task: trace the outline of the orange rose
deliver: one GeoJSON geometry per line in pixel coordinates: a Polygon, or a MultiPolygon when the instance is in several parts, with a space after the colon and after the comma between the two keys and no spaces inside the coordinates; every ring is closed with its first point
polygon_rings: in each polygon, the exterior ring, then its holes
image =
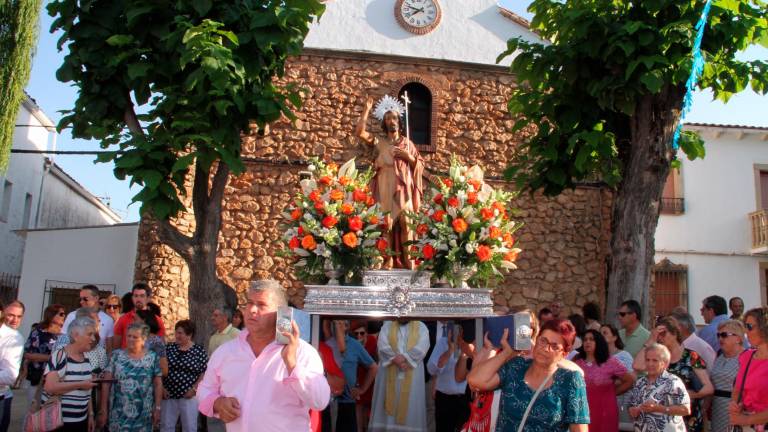
{"type": "Polygon", "coordinates": [[[363,227],[363,223],[362,219],[358,216],[353,216],[355,217],[350,218],[348,222],[349,229],[354,232],[360,231],[363,227]]]}
{"type": "Polygon", "coordinates": [[[442,210],[438,210],[434,212],[431,217],[435,222],[441,222],[443,219],[446,213],[446,212],[442,210]]]}
{"type": "Polygon", "coordinates": [[[503,234],[503,241],[506,247],[511,248],[514,244],[515,240],[511,233],[508,232],[503,234]]]}
{"type": "Polygon", "coordinates": [[[339,190],[335,189],[330,192],[329,196],[331,200],[335,201],[339,201],[343,200],[344,197],[344,193],[339,190]]]}
{"type": "Polygon", "coordinates": [[[495,226],[491,226],[489,229],[489,237],[492,239],[496,239],[500,237],[501,235],[501,229],[495,226]]]}
{"type": "Polygon", "coordinates": [[[500,215],[505,216],[506,214],[506,210],[503,204],[502,204],[498,202],[495,202],[492,204],[492,208],[498,211],[500,215]]]}
{"type": "Polygon", "coordinates": [[[435,250],[430,244],[426,244],[422,249],[422,254],[425,260],[426,259],[431,259],[433,258],[435,254],[435,250]]]}
{"type": "Polygon", "coordinates": [[[481,187],[481,184],[479,180],[476,180],[472,179],[467,181],[468,184],[472,185],[475,191],[479,191],[481,187]]]}
{"type": "Polygon", "coordinates": [[[326,185],[326,186],[331,184],[332,182],[332,178],[329,176],[323,176],[318,180],[320,184],[326,185]]]}
{"type": "Polygon", "coordinates": [[[478,194],[475,192],[469,192],[467,195],[467,203],[471,205],[473,205],[477,203],[478,201],[478,194]]]}
{"type": "Polygon", "coordinates": [[[494,217],[494,213],[493,209],[489,208],[482,208],[480,211],[481,218],[485,221],[487,221],[493,218],[494,217]]]}
{"type": "Polygon", "coordinates": [[[353,206],[352,205],[348,203],[344,203],[340,208],[341,213],[347,215],[351,214],[354,210],[353,206]]]}
{"type": "Polygon", "coordinates": [[[358,239],[357,235],[353,232],[348,232],[350,233],[347,233],[342,236],[342,240],[345,245],[351,248],[355,248],[358,244],[358,239]]]}
{"type": "Polygon", "coordinates": [[[355,189],[352,196],[354,201],[357,202],[366,202],[367,198],[367,196],[365,192],[359,189],[355,189]]]}
{"type": "Polygon", "coordinates": [[[485,245],[480,245],[477,250],[476,253],[477,257],[480,262],[484,262],[490,260],[492,255],[492,253],[490,247],[485,245]]]}
{"type": "Polygon", "coordinates": [[[335,163],[330,163],[327,165],[327,169],[332,172],[334,173],[338,171],[338,165],[335,163]]]}
{"type": "Polygon", "coordinates": [[[316,202],[320,201],[321,197],[320,198],[320,194],[317,190],[313,190],[309,195],[308,197],[311,201],[316,202]]]}
{"type": "Polygon", "coordinates": [[[457,218],[452,221],[452,226],[455,232],[460,234],[466,231],[468,227],[468,225],[466,221],[462,218],[457,218]]]}
{"type": "Polygon", "coordinates": [[[301,245],[304,249],[309,250],[314,250],[316,247],[316,243],[314,237],[310,234],[305,236],[304,236],[301,241],[301,245]]]}
{"type": "Polygon", "coordinates": [[[321,214],[325,213],[324,207],[324,203],[320,201],[319,201],[314,204],[314,207],[319,214],[321,214]]]}
{"type": "Polygon", "coordinates": [[[373,197],[372,196],[368,196],[366,199],[366,205],[369,207],[373,206],[375,203],[375,201],[373,197]]]}
{"type": "Polygon", "coordinates": [[[428,231],[428,226],[425,224],[419,224],[416,228],[416,233],[421,236],[425,235],[428,231]]]}
{"type": "Polygon", "coordinates": [[[517,257],[518,257],[519,253],[518,251],[512,251],[505,253],[505,254],[503,259],[506,261],[512,262],[516,261],[517,257]]]}
{"type": "Polygon", "coordinates": [[[375,215],[370,215],[368,219],[368,223],[371,224],[375,225],[379,223],[379,218],[375,215]]]}
{"type": "Polygon", "coordinates": [[[443,195],[439,193],[434,196],[433,201],[435,203],[441,205],[443,204],[443,195]]]}
{"type": "Polygon", "coordinates": [[[451,188],[453,185],[453,183],[451,179],[449,178],[445,178],[443,179],[442,180],[443,184],[448,188],[451,188]]]}
{"type": "Polygon", "coordinates": [[[351,181],[351,179],[345,176],[341,176],[338,180],[339,184],[340,184],[344,186],[348,185],[351,181]]]}
{"type": "Polygon", "coordinates": [[[295,237],[292,237],[288,245],[291,250],[298,248],[300,246],[300,242],[298,238],[294,236],[295,237]]]}
{"type": "Polygon", "coordinates": [[[302,211],[299,209],[294,209],[291,213],[290,215],[292,220],[297,221],[295,220],[299,220],[302,216],[302,211]]]}
{"type": "Polygon", "coordinates": [[[322,225],[326,228],[331,228],[335,226],[338,222],[337,218],[331,215],[327,215],[329,216],[324,217],[322,221],[322,225]]]}
{"type": "Polygon", "coordinates": [[[383,254],[385,254],[388,247],[388,243],[386,239],[382,238],[379,238],[376,243],[376,248],[383,254]]]}
{"type": "Polygon", "coordinates": [[[456,197],[449,197],[447,201],[447,205],[455,208],[459,206],[459,199],[456,197]]]}

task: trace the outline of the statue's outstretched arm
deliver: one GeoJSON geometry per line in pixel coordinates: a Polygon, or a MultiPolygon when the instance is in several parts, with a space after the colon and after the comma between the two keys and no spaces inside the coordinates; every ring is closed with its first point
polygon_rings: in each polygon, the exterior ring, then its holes
{"type": "Polygon", "coordinates": [[[364,142],[370,145],[373,144],[374,137],[371,133],[367,131],[366,124],[371,110],[373,105],[373,99],[371,96],[367,96],[365,102],[363,111],[355,129],[355,135],[359,138],[364,142]]]}

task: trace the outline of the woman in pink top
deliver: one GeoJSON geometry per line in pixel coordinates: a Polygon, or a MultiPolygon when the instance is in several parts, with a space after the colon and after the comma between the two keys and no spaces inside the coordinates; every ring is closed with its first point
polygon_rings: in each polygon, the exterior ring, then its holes
{"type": "Polygon", "coordinates": [[[589,432],[614,432],[618,430],[618,408],[616,396],[625,392],[634,385],[634,377],[621,362],[610,354],[607,342],[599,331],[591,329],[585,332],[581,346],[575,359],[575,363],[583,369],[586,383],[590,417],[589,432]]]}
{"type": "Polygon", "coordinates": [[[768,307],[753,308],[746,313],[744,321],[750,345],[757,349],[745,350],[739,357],[739,370],[733,390],[730,411],[731,425],[754,426],[756,430],[761,431],[768,430],[765,426],[768,422],[768,371],[768,307]],[[746,370],[748,364],[750,369],[746,370]]]}

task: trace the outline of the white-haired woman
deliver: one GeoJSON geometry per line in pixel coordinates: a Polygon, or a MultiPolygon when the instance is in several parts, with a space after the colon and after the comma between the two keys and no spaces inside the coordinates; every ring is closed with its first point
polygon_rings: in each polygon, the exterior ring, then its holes
{"type": "Polygon", "coordinates": [[[115,384],[104,383],[104,394],[110,394],[110,398],[103,398],[99,421],[99,425],[104,425],[109,411],[109,423],[108,427],[110,432],[126,431],[139,432],[152,432],[154,424],[158,424],[160,419],[162,392],[161,370],[157,353],[145,349],[145,343],[150,333],[149,327],[142,323],[132,323],[126,331],[126,348],[113,351],[110,363],[104,375],[105,379],[115,379],[115,384]],[[111,404],[111,410],[107,410],[107,399],[111,404]],[[112,394],[108,393],[111,386],[112,394]]]}
{"type": "Polygon", "coordinates": [[[41,399],[43,403],[53,396],[59,396],[61,400],[63,426],[56,431],[93,431],[94,427],[93,409],[91,398],[91,390],[97,385],[92,381],[93,375],[93,367],[85,356],[86,352],[91,350],[95,342],[98,332],[95,321],[88,317],[75,318],[68,328],[69,343],[62,349],[53,351],[44,371],[45,380],[41,399]]]}
{"type": "Polygon", "coordinates": [[[670,363],[670,352],[665,345],[657,343],[646,344],[644,351],[644,371],[646,375],[637,380],[634,387],[628,392],[629,413],[635,420],[634,431],[645,432],[666,432],[672,430],[680,432],[685,432],[687,428],[682,418],[690,414],[690,398],[683,382],[680,378],[668,372],[667,368],[670,363]]]}
{"type": "Polygon", "coordinates": [[[711,432],[724,432],[728,430],[729,424],[729,414],[728,409],[731,399],[734,382],[739,369],[739,356],[744,350],[743,344],[745,332],[745,328],[742,322],[737,320],[729,320],[719,323],[717,336],[720,343],[721,351],[716,358],[710,371],[710,377],[715,389],[711,407],[711,432]]]}

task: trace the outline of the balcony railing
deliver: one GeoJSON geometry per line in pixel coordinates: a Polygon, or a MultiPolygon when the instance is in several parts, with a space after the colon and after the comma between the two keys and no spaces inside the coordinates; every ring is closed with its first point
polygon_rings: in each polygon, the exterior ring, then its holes
{"type": "Polygon", "coordinates": [[[672,198],[662,197],[660,203],[660,214],[683,214],[685,211],[684,198],[672,198]]]}
{"type": "Polygon", "coordinates": [[[765,210],[761,210],[750,213],[749,216],[751,224],[752,253],[764,253],[768,252],[768,212],[765,210]]]}

